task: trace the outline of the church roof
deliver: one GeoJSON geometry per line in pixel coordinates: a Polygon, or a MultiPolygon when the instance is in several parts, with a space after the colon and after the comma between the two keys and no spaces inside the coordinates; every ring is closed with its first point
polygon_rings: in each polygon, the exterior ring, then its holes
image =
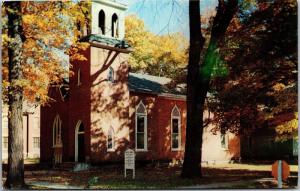
{"type": "Polygon", "coordinates": [[[115,39],[117,38],[108,37],[100,35],[91,34],[86,36],[81,39],[82,42],[95,42],[110,46],[120,48],[126,49],[131,47],[125,40],[115,39]]]}
{"type": "Polygon", "coordinates": [[[184,88],[175,87],[174,89],[167,85],[170,84],[171,80],[170,78],[154,76],[152,75],[136,73],[129,73],[128,82],[130,91],[137,92],[147,93],[156,94],[161,96],[172,97],[185,98],[185,94],[183,90],[184,88]]]}

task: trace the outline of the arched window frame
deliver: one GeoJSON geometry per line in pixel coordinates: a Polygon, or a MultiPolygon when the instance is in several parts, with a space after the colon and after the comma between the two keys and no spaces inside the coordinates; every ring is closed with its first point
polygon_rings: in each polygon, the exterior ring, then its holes
{"type": "Polygon", "coordinates": [[[229,134],[226,132],[222,132],[222,130],[220,136],[220,140],[221,148],[224,150],[228,150],[229,148],[229,134]]]}
{"type": "Polygon", "coordinates": [[[112,16],[111,23],[111,33],[112,37],[114,37],[118,38],[119,34],[119,19],[117,14],[115,12],[112,16]]]}
{"type": "Polygon", "coordinates": [[[62,146],[62,142],[61,129],[62,122],[58,114],[57,114],[54,120],[53,125],[53,147],[62,146]]]}
{"type": "Polygon", "coordinates": [[[110,128],[107,133],[107,150],[108,152],[112,152],[115,151],[115,136],[113,127],[110,127],[110,128]],[[110,143],[110,138],[111,140],[111,144],[110,143]],[[110,144],[111,146],[111,147],[110,149],[110,144]]]}
{"type": "Polygon", "coordinates": [[[171,116],[171,149],[172,151],[176,151],[181,150],[181,114],[179,109],[176,104],[172,109],[171,116]],[[178,147],[174,147],[173,143],[173,139],[175,139],[172,137],[177,135],[178,137],[178,147]],[[174,133],[174,124],[173,120],[177,120],[178,128],[177,126],[178,130],[178,133],[174,133]],[[177,110],[179,114],[179,116],[175,116],[174,114],[175,110],[177,110]]]}
{"type": "Polygon", "coordinates": [[[115,73],[113,68],[111,67],[109,67],[108,72],[108,77],[107,78],[109,82],[114,83],[115,81],[115,73]]]}
{"type": "Polygon", "coordinates": [[[105,31],[106,33],[105,28],[106,28],[105,23],[105,12],[102,10],[100,10],[98,14],[98,22],[99,32],[101,35],[105,35],[105,31]]]}
{"type": "Polygon", "coordinates": [[[75,148],[74,152],[75,158],[75,162],[78,162],[78,135],[81,134],[85,134],[84,124],[83,124],[82,120],[78,120],[77,124],[76,124],[74,136],[75,136],[74,138],[75,148]],[[83,127],[83,130],[80,129],[80,127],[83,127]]]}
{"type": "Polygon", "coordinates": [[[147,151],[147,110],[145,106],[141,100],[137,106],[136,105],[135,123],[135,145],[136,151],[147,151]],[[144,138],[144,143],[143,148],[138,148],[137,141],[138,133],[143,134],[144,138]],[[138,132],[138,121],[139,119],[143,119],[144,127],[144,131],[142,132],[138,132]],[[144,111],[143,113],[138,112],[138,110],[140,106],[143,107],[144,111]]]}

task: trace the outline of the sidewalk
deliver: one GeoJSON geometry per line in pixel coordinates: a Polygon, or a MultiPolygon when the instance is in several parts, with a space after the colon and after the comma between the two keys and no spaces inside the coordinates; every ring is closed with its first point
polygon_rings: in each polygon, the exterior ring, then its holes
{"type": "MultiPolygon", "coordinates": [[[[259,179],[252,180],[244,181],[246,180],[241,181],[227,182],[222,182],[207,184],[198,185],[188,186],[177,187],[176,189],[211,189],[238,188],[255,188],[255,183],[270,183],[274,185],[274,188],[276,188],[276,181],[272,178],[263,178],[259,179]]],[[[60,184],[56,184],[47,182],[32,182],[28,185],[32,186],[45,188],[50,189],[88,189],[87,187],[81,186],[76,186],[60,184]]]]}
{"type": "Polygon", "coordinates": [[[81,190],[86,188],[83,186],[75,186],[60,184],[51,183],[47,182],[31,182],[27,185],[31,186],[40,187],[48,189],[81,189],[81,190]]]}
{"type": "MultiPolygon", "coordinates": [[[[257,190],[257,184],[269,184],[273,185],[273,188],[277,188],[277,182],[273,179],[275,178],[259,178],[261,179],[248,180],[229,182],[221,182],[208,184],[202,185],[186,186],[182,187],[178,187],[178,189],[226,189],[234,189],[238,188],[243,189],[251,189],[256,188],[257,190]]],[[[262,189],[261,187],[260,189],[262,189]]]]}

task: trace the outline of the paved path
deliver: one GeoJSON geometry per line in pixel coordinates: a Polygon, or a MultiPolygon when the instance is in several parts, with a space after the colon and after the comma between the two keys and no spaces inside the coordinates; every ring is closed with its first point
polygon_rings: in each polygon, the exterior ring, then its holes
{"type": "Polygon", "coordinates": [[[47,182],[30,182],[29,185],[33,186],[42,187],[50,189],[86,189],[82,186],[75,186],[60,184],[51,183],[47,182]]]}
{"type": "Polygon", "coordinates": [[[262,179],[246,180],[239,181],[225,182],[221,182],[208,184],[202,185],[196,185],[190,186],[178,187],[178,189],[215,189],[220,188],[218,189],[225,188],[239,188],[240,185],[240,188],[246,187],[244,186],[251,183],[260,182],[274,182],[274,179],[272,178],[260,178],[262,179]]]}
{"type": "MultiPolygon", "coordinates": [[[[215,189],[230,188],[234,188],[245,187],[245,185],[257,182],[274,182],[274,179],[272,178],[260,178],[262,179],[246,180],[238,181],[228,182],[210,183],[212,184],[197,185],[189,186],[177,187],[177,189],[215,189]]],[[[29,185],[33,186],[42,187],[50,189],[87,189],[83,186],[74,186],[61,184],[57,184],[46,182],[30,182],[29,185]]]]}
{"type": "Polygon", "coordinates": [[[246,183],[243,181],[236,181],[234,182],[228,182],[214,183],[202,185],[198,185],[188,186],[178,187],[178,189],[210,189],[225,188],[229,188],[246,183]]]}

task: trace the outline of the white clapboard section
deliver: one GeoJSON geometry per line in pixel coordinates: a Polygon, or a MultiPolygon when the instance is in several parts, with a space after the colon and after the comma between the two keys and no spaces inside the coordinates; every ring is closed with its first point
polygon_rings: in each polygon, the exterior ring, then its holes
{"type": "Polygon", "coordinates": [[[133,170],[133,180],[135,177],[135,154],[134,150],[130,149],[128,149],[125,151],[124,162],[124,175],[126,179],[126,170],[129,169],[133,170]]]}

